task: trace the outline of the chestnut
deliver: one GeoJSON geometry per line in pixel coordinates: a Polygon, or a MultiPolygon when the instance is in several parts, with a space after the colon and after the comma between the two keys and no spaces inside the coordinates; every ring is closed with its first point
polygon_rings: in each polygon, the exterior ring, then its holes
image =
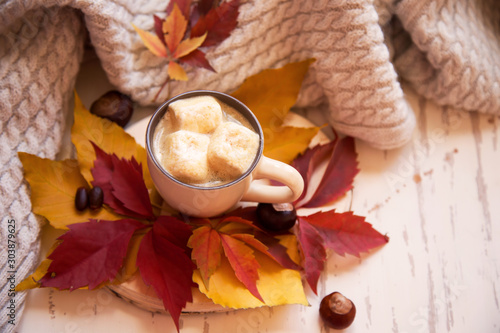
{"type": "Polygon", "coordinates": [[[90,112],[96,115],[114,122],[123,127],[128,123],[132,115],[133,111],[133,103],[130,97],[115,90],[111,90],[113,91],[109,91],[100,97],[92,104],[90,108],[90,112]]]}
{"type": "Polygon", "coordinates": [[[355,317],[356,312],[356,308],[353,302],[338,292],[333,292],[323,298],[320,304],[319,312],[321,317],[326,324],[331,328],[340,330],[349,327],[352,323],[355,317]]]}
{"type": "Polygon", "coordinates": [[[87,189],[84,187],[79,187],[76,192],[75,199],[75,206],[78,211],[83,211],[87,208],[89,204],[88,193],[87,189]]]}
{"type": "Polygon", "coordinates": [[[256,212],[257,217],[259,226],[269,231],[278,232],[287,230],[291,228],[295,225],[297,215],[295,208],[292,203],[280,203],[276,204],[264,203],[259,203],[257,207],[256,212]]]}
{"type": "Polygon", "coordinates": [[[89,208],[93,210],[101,208],[103,204],[103,193],[102,189],[98,186],[92,188],[89,192],[89,208]]]}

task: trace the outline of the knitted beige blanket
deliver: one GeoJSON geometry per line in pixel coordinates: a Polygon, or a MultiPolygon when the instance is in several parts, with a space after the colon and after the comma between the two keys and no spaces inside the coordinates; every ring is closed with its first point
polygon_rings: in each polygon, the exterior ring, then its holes
{"type": "MultiPolygon", "coordinates": [[[[466,110],[500,114],[500,2],[496,0],[325,0],[306,1],[295,0],[242,0],[237,27],[229,38],[207,52],[207,58],[218,73],[192,68],[188,70],[189,81],[171,85],[170,95],[193,89],[202,88],[230,92],[239,86],[245,78],[262,70],[313,57],[317,59],[304,82],[297,106],[308,108],[320,108],[337,130],[365,141],[377,148],[388,149],[403,145],[410,139],[415,123],[413,114],[405,100],[399,81],[404,78],[421,95],[438,103],[466,110]]],[[[130,23],[146,30],[153,30],[153,14],[161,15],[169,0],[8,0],[0,2],[0,191],[0,249],[2,287],[0,297],[1,317],[0,332],[12,332],[23,312],[25,292],[12,295],[8,278],[13,275],[17,283],[33,270],[38,260],[38,236],[41,221],[30,212],[29,188],[25,182],[17,152],[23,151],[54,159],[61,146],[65,120],[87,33],[112,84],[141,104],[150,105],[167,75],[166,62],[150,53],[144,46],[130,23]],[[15,263],[10,268],[7,264],[8,252],[7,239],[10,230],[16,235],[15,263]]],[[[167,98],[165,90],[158,100],[167,98]]]]}

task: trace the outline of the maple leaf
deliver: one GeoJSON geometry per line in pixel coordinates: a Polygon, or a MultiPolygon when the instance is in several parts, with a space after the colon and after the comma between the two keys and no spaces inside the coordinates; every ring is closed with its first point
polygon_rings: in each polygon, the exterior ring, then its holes
{"type": "Polygon", "coordinates": [[[77,160],[68,159],[61,161],[54,161],[19,151],[18,156],[23,165],[24,171],[24,176],[30,185],[30,193],[31,197],[32,211],[37,214],[45,217],[54,228],[61,229],[67,229],[69,224],[84,222],[91,218],[98,219],[110,219],[108,220],[120,219],[121,217],[106,209],[78,211],[75,207],[75,198],[76,192],[79,187],[88,187],[88,184],[81,174],[77,160]]]}
{"type": "Polygon", "coordinates": [[[154,219],[154,215],[146,186],[143,179],[142,167],[137,162],[133,156],[128,160],[124,158],[120,159],[114,154],[107,154],[92,142],[96,155],[96,159],[94,162],[94,166],[91,171],[94,179],[92,182],[93,186],[99,186],[103,190],[104,196],[104,203],[113,209],[116,213],[132,217],[150,219],[154,219]]]}
{"type": "Polygon", "coordinates": [[[295,103],[305,76],[314,59],[310,59],[289,64],[277,69],[266,69],[255,75],[248,77],[238,89],[230,94],[243,103],[255,114],[262,128],[265,137],[264,144],[264,152],[266,156],[288,163],[295,157],[306,149],[312,138],[318,133],[319,127],[305,128],[283,127],[283,121],[290,109],[295,103]]]}
{"type": "Polygon", "coordinates": [[[52,287],[72,290],[87,286],[91,290],[104,282],[113,280],[122,266],[127,252],[129,242],[135,231],[145,227],[141,222],[130,219],[123,219],[114,221],[98,220],[92,220],[88,222],[69,225],[69,231],[58,238],[61,242],[48,257],[51,261],[46,274],[38,281],[42,287],[52,287]]]}
{"type": "Polygon", "coordinates": [[[304,262],[303,266],[305,271],[307,280],[313,291],[316,293],[316,288],[320,273],[323,269],[326,258],[326,248],[332,249],[337,253],[342,256],[347,253],[359,257],[361,252],[368,252],[369,250],[382,245],[388,242],[388,237],[381,234],[373,228],[371,224],[366,222],[364,217],[354,215],[353,212],[337,213],[333,210],[332,211],[320,212],[307,216],[298,216],[298,229],[297,234],[300,244],[304,262]]]}
{"type": "Polygon", "coordinates": [[[145,235],[141,243],[137,256],[137,265],[144,283],[152,286],[160,299],[162,299],[165,309],[170,313],[178,331],[179,329],[179,318],[182,310],[186,305],[187,302],[192,302],[192,293],[191,288],[195,285],[192,280],[194,265],[188,253],[187,242],[191,234],[191,230],[189,226],[183,222],[173,217],[167,216],[160,216],[155,222],[152,229],[145,235]]]}

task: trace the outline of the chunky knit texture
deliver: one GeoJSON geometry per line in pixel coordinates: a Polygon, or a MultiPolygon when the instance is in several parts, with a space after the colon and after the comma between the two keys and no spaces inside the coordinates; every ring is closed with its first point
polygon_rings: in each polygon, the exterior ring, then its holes
{"type": "MultiPolygon", "coordinates": [[[[207,58],[218,73],[190,67],[187,82],[174,82],[160,94],[158,102],[183,91],[201,88],[229,92],[237,88],[247,77],[263,70],[312,57],[317,59],[305,80],[297,103],[297,107],[322,109],[329,121],[337,130],[364,140],[377,148],[389,149],[403,145],[410,139],[415,121],[398,82],[398,76],[409,82],[418,93],[439,103],[467,110],[500,114],[500,3],[496,0],[324,0],[312,1],[290,0],[242,0],[238,25],[230,37],[220,45],[207,51],[207,58]]],[[[153,27],[152,14],[161,15],[169,0],[92,0],[7,0],[0,3],[0,148],[1,170],[0,176],[1,258],[7,258],[7,225],[9,220],[16,220],[17,251],[16,278],[18,282],[33,270],[38,258],[38,235],[41,220],[30,213],[29,188],[23,179],[22,168],[16,152],[24,151],[53,159],[59,150],[70,98],[82,53],[85,24],[92,44],[111,82],[142,105],[154,104],[154,97],[166,78],[166,61],[149,53],[133,29],[131,23],[150,31],[153,27]]],[[[0,301],[2,319],[6,319],[9,284],[1,288],[0,301]]],[[[22,314],[24,293],[17,293],[15,300],[17,321],[22,314]]],[[[15,326],[2,322],[0,332],[11,332],[15,326]]],[[[6,283],[8,267],[2,264],[0,278],[6,283]]]]}

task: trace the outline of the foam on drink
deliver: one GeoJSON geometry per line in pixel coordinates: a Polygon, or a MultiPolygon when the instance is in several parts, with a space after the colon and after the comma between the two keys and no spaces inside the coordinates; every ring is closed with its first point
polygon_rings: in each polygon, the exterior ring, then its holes
{"type": "Polygon", "coordinates": [[[176,101],[169,105],[169,109],[157,125],[154,135],[153,150],[158,160],[165,170],[178,180],[193,185],[210,187],[224,184],[236,179],[250,167],[258,151],[260,139],[246,118],[233,108],[223,103],[211,96],[198,96],[176,101]]]}

